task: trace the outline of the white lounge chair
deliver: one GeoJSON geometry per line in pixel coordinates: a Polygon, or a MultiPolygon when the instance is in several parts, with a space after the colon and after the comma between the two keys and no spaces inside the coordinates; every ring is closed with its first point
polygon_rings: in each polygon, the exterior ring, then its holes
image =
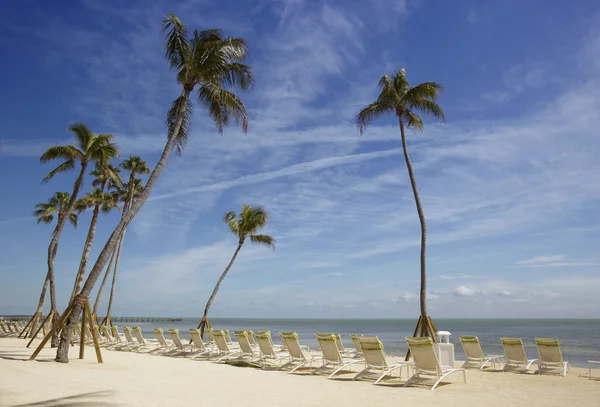
{"type": "Polygon", "coordinates": [[[136,348],[137,351],[147,349],[152,347],[156,348],[158,347],[158,343],[150,340],[146,340],[143,336],[141,329],[142,328],[138,326],[134,328],[133,327],[133,332],[137,341],[138,341],[139,347],[136,348]]]}
{"type": "Polygon", "coordinates": [[[281,361],[288,359],[289,353],[281,350],[278,352],[272,342],[270,331],[257,331],[255,334],[258,344],[260,352],[260,356],[259,361],[267,361],[275,365],[281,361]]]}
{"type": "Polygon", "coordinates": [[[364,336],[361,334],[350,334],[350,337],[354,347],[354,352],[352,356],[353,357],[359,358],[363,357],[362,353],[361,346],[359,339],[359,337],[364,336]]]}
{"type": "Polygon", "coordinates": [[[169,328],[168,330],[175,348],[179,350],[184,352],[187,350],[191,351],[189,352],[193,352],[196,350],[196,346],[192,344],[184,344],[181,340],[179,336],[179,330],[174,328],[169,328]]]}
{"type": "Polygon", "coordinates": [[[505,362],[504,371],[511,370],[520,370],[526,372],[532,364],[538,361],[537,359],[527,359],[522,340],[519,338],[500,338],[505,352],[505,362]]]}
{"type": "Polygon", "coordinates": [[[536,343],[539,355],[538,374],[541,374],[543,370],[553,370],[560,369],[563,376],[566,376],[567,371],[570,371],[570,366],[569,362],[563,360],[562,354],[558,339],[546,338],[536,338],[536,343]]]}
{"type": "Polygon", "coordinates": [[[433,342],[430,337],[407,337],[406,339],[413,359],[415,372],[404,385],[405,387],[420,380],[435,380],[431,390],[432,391],[437,387],[439,383],[449,375],[453,373],[462,372],[464,381],[466,384],[466,374],[464,368],[456,368],[448,366],[441,366],[434,349],[433,342]]]}
{"type": "Polygon", "coordinates": [[[196,349],[195,353],[194,358],[202,356],[206,356],[207,359],[210,359],[212,350],[206,347],[200,335],[201,330],[197,329],[189,329],[190,334],[194,345],[196,349]]]}
{"type": "Polygon", "coordinates": [[[402,362],[390,365],[387,363],[386,356],[384,352],[384,346],[377,336],[365,336],[362,335],[358,336],[359,344],[364,360],[357,360],[356,363],[361,362],[365,363],[365,368],[357,374],[356,374],[352,380],[356,380],[363,376],[375,374],[377,375],[375,383],[377,384],[384,378],[389,375],[395,370],[399,370],[399,379],[402,375],[402,369],[406,367],[408,377],[409,369],[412,365],[412,362],[402,362]]]}
{"type": "Polygon", "coordinates": [[[279,334],[289,354],[289,362],[282,366],[281,368],[292,368],[289,373],[293,373],[302,368],[308,368],[312,369],[312,363],[319,360],[322,360],[322,356],[318,355],[310,354],[308,347],[299,344],[297,332],[280,332],[279,334]],[[308,355],[304,352],[308,352],[308,355]]]}
{"type": "Polygon", "coordinates": [[[255,357],[260,357],[260,352],[254,349],[250,343],[248,332],[243,330],[234,331],[234,333],[240,348],[240,354],[239,358],[249,358],[252,362],[255,357]]]}
{"type": "Polygon", "coordinates": [[[316,336],[322,352],[322,365],[310,373],[312,374],[316,374],[330,367],[333,367],[333,372],[329,374],[328,378],[331,378],[344,369],[358,362],[365,362],[351,359],[344,359],[341,354],[339,348],[336,335],[329,333],[318,333],[316,336]]]}
{"type": "Polygon", "coordinates": [[[158,344],[157,345],[157,350],[159,350],[165,352],[167,352],[175,349],[175,344],[167,342],[167,341],[164,336],[164,330],[161,328],[153,328],[153,330],[157,339],[158,344]]]}
{"type": "Polygon", "coordinates": [[[229,345],[227,340],[225,331],[221,330],[214,330],[213,328],[212,333],[218,350],[218,354],[219,358],[214,361],[218,362],[240,355],[240,351],[235,351],[230,349],[229,345]]]}
{"type": "Polygon", "coordinates": [[[483,370],[486,364],[491,364],[492,369],[496,370],[496,363],[500,362],[502,355],[486,355],[484,354],[477,336],[459,336],[465,354],[466,360],[462,366],[463,368],[467,368],[473,365],[481,370],[483,370]]]}
{"type": "Polygon", "coordinates": [[[133,338],[132,333],[132,328],[127,326],[126,325],[123,329],[124,335],[126,339],[127,343],[127,349],[130,350],[134,350],[140,346],[133,338]]]}

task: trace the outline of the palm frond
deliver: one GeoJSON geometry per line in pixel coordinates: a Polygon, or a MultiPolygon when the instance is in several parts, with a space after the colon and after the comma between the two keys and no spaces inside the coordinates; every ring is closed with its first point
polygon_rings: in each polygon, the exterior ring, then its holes
{"type": "Polygon", "coordinates": [[[190,99],[188,97],[187,102],[183,95],[175,100],[172,105],[167,114],[166,124],[168,131],[168,137],[171,137],[175,127],[178,117],[178,113],[182,108],[182,122],[178,132],[174,137],[176,137],[177,154],[181,155],[184,147],[186,145],[191,127],[191,123],[193,112],[190,99]]]}
{"type": "Polygon", "coordinates": [[[275,251],[275,240],[272,236],[266,235],[250,235],[249,238],[251,242],[264,245],[271,248],[275,251]]]}
{"type": "Polygon", "coordinates": [[[44,152],[40,158],[40,163],[45,163],[51,160],[60,159],[69,160],[73,160],[77,159],[84,154],[73,145],[66,145],[64,146],[54,146],[49,148],[44,152]]]}
{"type": "Polygon", "coordinates": [[[394,104],[400,100],[401,96],[398,89],[396,87],[395,81],[395,77],[391,77],[388,75],[384,75],[378,83],[378,88],[380,89],[380,93],[377,100],[378,102],[394,104]]]}
{"type": "Polygon", "coordinates": [[[416,132],[417,131],[422,131],[424,126],[422,119],[416,114],[413,112],[409,110],[408,110],[404,112],[404,117],[406,121],[406,127],[416,132]]]}
{"type": "Polygon", "coordinates": [[[72,132],[75,134],[80,151],[83,152],[87,151],[89,149],[90,145],[93,141],[95,136],[87,126],[81,122],[77,122],[70,125],[68,131],[72,132]]]}
{"type": "Polygon", "coordinates": [[[78,219],[78,215],[74,213],[71,213],[69,216],[69,221],[75,228],[77,227],[78,219]]]}
{"type": "Polygon", "coordinates": [[[166,34],[165,57],[169,62],[171,70],[180,70],[184,65],[185,67],[190,51],[190,46],[187,38],[188,34],[187,29],[180,19],[172,13],[168,13],[164,18],[162,22],[162,33],[166,34]]]}
{"type": "Polygon", "coordinates": [[[250,88],[254,83],[254,77],[249,66],[245,64],[237,62],[227,64],[225,68],[223,73],[218,77],[220,83],[223,83],[231,87],[238,87],[241,89],[246,90],[250,88]]]}
{"type": "Polygon", "coordinates": [[[358,127],[361,135],[365,132],[369,124],[375,120],[385,115],[393,114],[395,108],[393,104],[389,102],[383,102],[377,101],[372,103],[358,113],[355,119],[356,126],[358,127]]]}
{"type": "Polygon", "coordinates": [[[406,95],[406,100],[413,100],[426,99],[435,100],[444,89],[442,85],[438,83],[434,82],[423,82],[407,90],[406,95]]]}
{"type": "Polygon", "coordinates": [[[97,162],[99,167],[102,167],[110,163],[115,158],[120,158],[119,148],[116,143],[111,142],[113,135],[111,134],[103,135],[105,134],[100,134],[94,136],[90,143],[87,153],[90,159],[97,162]]]}
{"type": "Polygon", "coordinates": [[[74,160],[68,160],[58,166],[42,179],[42,183],[43,183],[47,182],[57,174],[61,172],[64,172],[73,169],[75,164],[74,160]]]}
{"type": "Polygon", "coordinates": [[[229,211],[231,212],[226,213],[223,219],[225,223],[227,223],[229,227],[230,232],[235,235],[239,237],[240,237],[240,222],[238,221],[236,213],[233,211],[229,211]]]}
{"type": "Polygon", "coordinates": [[[205,82],[200,87],[198,91],[198,97],[199,101],[208,111],[216,126],[220,134],[229,123],[230,116],[233,116],[237,124],[241,126],[245,133],[248,129],[248,121],[247,112],[245,106],[239,97],[233,93],[221,88],[218,84],[210,82],[205,82]]]}
{"type": "Polygon", "coordinates": [[[421,99],[412,104],[411,102],[411,107],[415,110],[417,110],[425,114],[434,118],[442,120],[442,122],[445,122],[445,118],[444,113],[441,107],[435,102],[431,100],[425,99],[421,99]]]}

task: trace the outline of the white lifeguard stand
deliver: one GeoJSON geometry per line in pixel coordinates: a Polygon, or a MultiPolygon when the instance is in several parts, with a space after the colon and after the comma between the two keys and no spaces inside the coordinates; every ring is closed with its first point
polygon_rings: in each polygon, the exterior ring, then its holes
{"type": "Polygon", "coordinates": [[[455,368],[455,361],[454,344],[450,343],[450,337],[451,333],[447,331],[437,331],[436,334],[438,340],[434,347],[439,361],[442,367],[448,367],[455,368]]]}

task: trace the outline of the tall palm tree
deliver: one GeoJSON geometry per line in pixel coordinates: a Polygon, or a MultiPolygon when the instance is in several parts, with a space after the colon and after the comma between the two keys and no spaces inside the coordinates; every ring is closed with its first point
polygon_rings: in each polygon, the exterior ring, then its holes
{"type": "MultiPolygon", "coordinates": [[[[416,112],[445,121],[443,110],[435,101],[443,88],[440,84],[433,82],[424,82],[412,87],[407,81],[404,68],[393,74],[383,76],[379,82],[380,93],[377,100],[360,111],[356,117],[356,123],[362,136],[371,122],[383,116],[393,114],[397,116],[399,124],[405,161],[410,180],[421,228],[421,243],[420,266],[421,281],[420,292],[420,307],[421,317],[418,321],[427,321],[428,317],[426,303],[426,222],[418,191],[415,177],[408,150],[405,128],[418,132],[423,131],[424,123],[416,112]]],[[[433,336],[434,332],[430,332],[426,325],[421,325],[422,335],[433,336]]]]}
{"type": "Polygon", "coordinates": [[[262,207],[258,206],[253,207],[243,203],[242,212],[238,215],[232,211],[226,213],[223,220],[228,225],[230,232],[236,236],[238,240],[238,245],[230,261],[218,281],[206,305],[200,325],[201,335],[203,335],[207,320],[207,315],[222,282],[232,266],[246,239],[248,239],[253,243],[261,244],[275,249],[275,239],[269,235],[257,234],[258,231],[265,227],[268,221],[268,214],[262,207]]]}
{"type": "Polygon", "coordinates": [[[191,37],[188,37],[188,30],[178,17],[170,13],[165,16],[162,25],[163,31],[166,35],[165,55],[169,62],[172,70],[177,71],[177,80],[182,87],[181,94],[173,103],[167,115],[168,138],[165,147],[140,196],[132,205],[116,227],[102,250],[79,295],[73,302],[72,310],[66,325],[61,334],[61,339],[55,361],[67,363],[69,344],[72,328],[76,325],[83,306],[115,247],[125,226],[131,221],[147,200],[174,147],[180,154],[189,135],[192,113],[190,99],[190,95],[197,87],[199,103],[207,110],[220,134],[233,118],[246,133],[248,125],[246,108],[239,97],[224,87],[248,89],[253,82],[253,76],[249,67],[241,62],[247,57],[247,44],[242,38],[224,37],[220,30],[194,31],[191,37]]]}
{"type": "MultiPolygon", "coordinates": [[[[46,202],[40,203],[35,206],[35,210],[33,214],[37,219],[37,223],[43,223],[50,224],[57,215],[58,220],[65,218],[70,198],[70,194],[67,192],[57,192],[46,202]]],[[[42,310],[47,288],[49,283],[48,275],[45,280],[36,311],[32,320],[31,336],[35,333],[33,326],[37,326],[37,322],[42,310]]],[[[72,212],[69,216],[68,220],[75,228],[77,225],[78,215],[72,212]]],[[[52,234],[56,233],[56,226],[55,228],[52,234]]]]}
{"type": "MultiPolygon", "coordinates": [[[[40,158],[41,163],[59,159],[64,161],[43,178],[43,182],[47,182],[57,174],[74,168],[77,161],[80,165],[80,172],[76,179],[64,217],[59,220],[48,249],[48,268],[47,277],[49,281],[51,302],[51,309],[57,312],[55,295],[54,272],[54,262],[60,236],[66,220],[72,212],[88,166],[92,163],[98,162],[104,165],[118,155],[118,146],[111,142],[112,135],[93,134],[88,127],[81,123],[70,125],[69,130],[76,135],[76,145],[53,146],[44,152],[40,158]]],[[[59,338],[55,335],[52,339],[52,347],[56,346],[59,338]]]]}
{"type": "Polygon", "coordinates": [[[74,286],[71,297],[72,300],[81,287],[89,255],[94,239],[99,212],[102,210],[102,213],[107,214],[113,209],[118,207],[117,203],[113,195],[105,192],[106,185],[122,185],[119,175],[119,169],[109,164],[103,166],[97,165],[96,169],[89,173],[96,178],[91,182],[95,189],[76,202],[75,209],[80,213],[93,207],[92,216],[81,259],[74,286]]]}
{"type": "MultiPolygon", "coordinates": [[[[126,210],[125,205],[128,199],[130,188],[132,191],[132,195],[134,200],[138,198],[144,188],[141,179],[136,178],[132,181],[122,185],[120,188],[116,187],[114,191],[111,192],[114,200],[118,202],[122,202],[124,208],[122,213],[124,214],[126,210]],[[133,183],[133,187],[129,186],[133,183]]],[[[93,314],[97,316],[99,306],[103,291],[110,275],[110,271],[113,270],[113,281],[110,294],[111,301],[112,300],[114,293],[116,266],[113,268],[114,263],[118,253],[119,245],[117,249],[113,250],[106,270],[100,286],[99,287],[93,309],[93,314]]],[[[109,301],[109,311],[113,302],[109,301]]],[[[110,313],[107,313],[106,317],[109,317],[110,313]]],[[[106,319],[102,322],[107,322],[107,318],[106,319]]]]}

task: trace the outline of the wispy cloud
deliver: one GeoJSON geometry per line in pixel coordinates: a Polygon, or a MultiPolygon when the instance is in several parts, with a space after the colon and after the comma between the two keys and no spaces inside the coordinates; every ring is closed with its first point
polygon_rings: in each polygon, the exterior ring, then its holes
{"type": "Polygon", "coordinates": [[[539,256],[515,262],[518,267],[574,267],[591,266],[595,264],[588,262],[573,261],[567,258],[567,256],[563,254],[555,255],[539,256]]]}

